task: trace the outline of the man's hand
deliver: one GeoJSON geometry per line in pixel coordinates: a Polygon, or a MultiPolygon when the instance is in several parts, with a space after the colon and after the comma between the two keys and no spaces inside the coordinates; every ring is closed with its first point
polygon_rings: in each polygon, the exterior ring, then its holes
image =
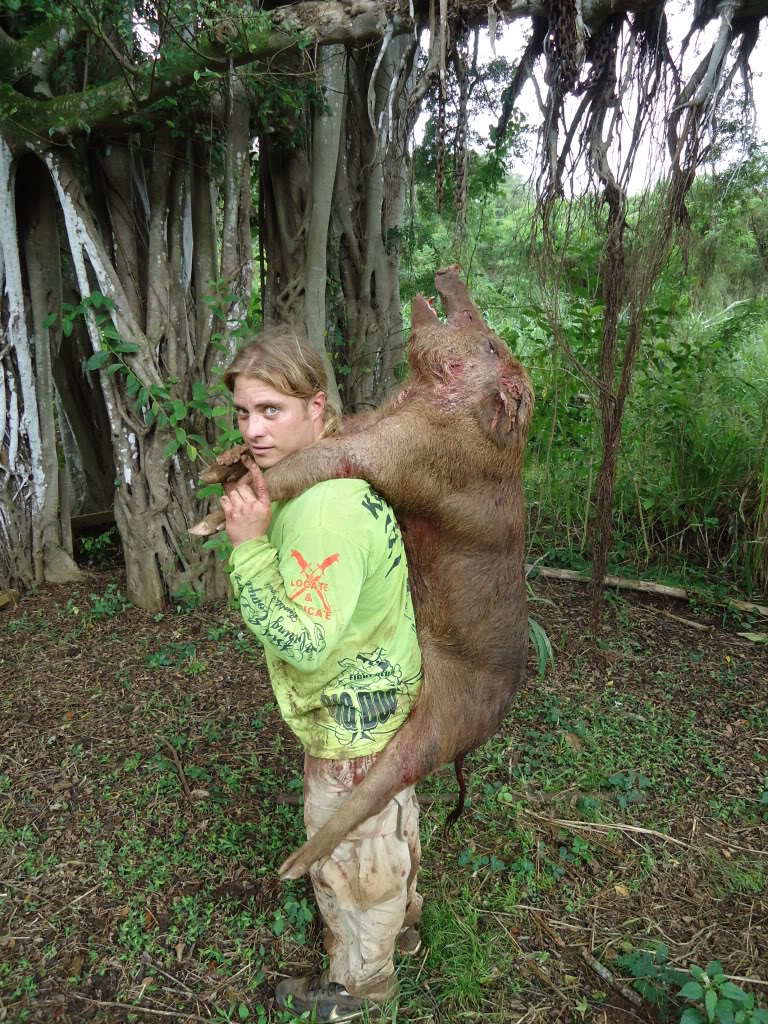
{"type": "Polygon", "coordinates": [[[238,482],[230,486],[225,486],[227,494],[221,498],[221,506],[226,516],[225,527],[228,538],[235,547],[249,540],[265,535],[271,519],[271,508],[270,499],[264,479],[258,467],[252,461],[248,466],[248,473],[238,482]]]}

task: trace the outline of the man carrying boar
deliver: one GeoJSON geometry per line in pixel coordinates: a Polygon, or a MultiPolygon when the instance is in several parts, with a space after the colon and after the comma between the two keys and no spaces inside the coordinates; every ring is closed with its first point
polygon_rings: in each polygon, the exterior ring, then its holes
{"type": "MultiPolygon", "coordinates": [[[[422,673],[402,540],[392,509],[361,479],[322,481],[294,499],[272,505],[261,471],[339,429],[335,411],[326,400],[323,356],[286,330],[269,330],[244,347],[223,376],[238,414],[240,431],[255,463],[237,484],[228,484],[222,502],[230,542],[233,588],[246,624],[263,642],[270,678],[282,716],[304,747],[304,819],[309,838],[329,820],[406,719],[421,687],[422,673]]],[[[396,942],[403,952],[416,952],[422,900],[415,888],[420,857],[417,802],[411,786],[347,836],[327,860],[315,863],[309,872],[324,925],[329,968],[321,974],[282,981],[276,990],[277,1003],[299,1013],[315,1008],[317,1021],[334,1020],[392,1000],[399,991],[392,958],[396,942]]]]}

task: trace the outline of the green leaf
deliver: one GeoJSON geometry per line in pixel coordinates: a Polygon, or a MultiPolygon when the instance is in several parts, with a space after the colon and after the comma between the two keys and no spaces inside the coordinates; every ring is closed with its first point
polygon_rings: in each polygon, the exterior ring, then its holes
{"type": "Polygon", "coordinates": [[[227,406],[217,406],[213,408],[213,418],[219,418],[225,416],[230,412],[230,408],[227,406]]]}
{"type": "Polygon", "coordinates": [[[711,980],[715,975],[722,974],[723,970],[721,962],[717,960],[708,963],[706,969],[706,973],[711,980]]]}
{"type": "Polygon", "coordinates": [[[692,1008],[687,1008],[684,1012],[680,1020],[680,1024],[706,1024],[706,1017],[698,1009],[692,1008]]]}
{"type": "Polygon", "coordinates": [[[193,384],[193,398],[198,401],[206,400],[207,396],[207,389],[201,381],[195,381],[193,384]]]}
{"type": "Polygon", "coordinates": [[[69,337],[71,335],[73,328],[73,319],[63,319],[62,324],[62,331],[65,337],[69,337]]]}
{"type": "Polygon", "coordinates": [[[703,983],[705,979],[705,974],[702,968],[694,964],[689,966],[689,973],[697,980],[703,983]]]}
{"type": "Polygon", "coordinates": [[[732,1008],[728,1002],[720,1000],[716,1008],[716,1020],[721,1024],[735,1024],[735,1019],[732,1008]]]}
{"type": "Polygon", "coordinates": [[[213,536],[208,538],[203,544],[202,547],[206,549],[218,549],[221,545],[221,539],[223,535],[226,539],[226,535],[222,531],[213,536]]]}
{"type": "Polygon", "coordinates": [[[114,351],[124,354],[134,354],[140,352],[140,346],[136,343],[132,342],[122,341],[122,342],[114,346],[114,351]]]}
{"type": "Polygon", "coordinates": [[[182,400],[177,399],[173,401],[173,411],[175,416],[179,419],[183,419],[187,413],[187,409],[186,405],[182,400]]]}
{"type": "Polygon", "coordinates": [[[127,393],[132,396],[137,394],[142,386],[136,376],[132,373],[129,373],[127,379],[127,393]]]}
{"type": "Polygon", "coordinates": [[[682,998],[694,1000],[700,1000],[703,995],[703,988],[697,981],[690,981],[683,986],[678,994],[682,998]]]}
{"type": "Polygon", "coordinates": [[[738,632],[737,635],[745,638],[755,643],[768,644],[768,633],[762,632],[751,632],[747,631],[745,632],[738,632]]]}
{"type": "Polygon", "coordinates": [[[163,449],[163,455],[165,458],[169,458],[175,454],[178,450],[180,446],[180,442],[177,440],[173,440],[163,449]]]}
{"type": "Polygon", "coordinates": [[[196,460],[198,452],[196,447],[189,442],[186,447],[187,454],[190,460],[190,461],[194,462],[196,460]]]}
{"type": "Polygon", "coordinates": [[[56,322],[58,314],[56,313],[50,313],[45,319],[43,323],[43,329],[49,329],[56,322]]]}
{"type": "Polygon", "coordinates": [[[712,1024],[715,1018],[715,1011],[718,1000],[718,993],[713,989],[708,989],[705,994],[705,1005],[708,1021],[712,1024]]]}
{"type": "Polygon", "coordinates": [[[208,497],[213,496],[221,497],[224,493],[223,486],[219,483],[214,484],[209,484],[205,485],[198,490],[196,494],[196,497],[201,500],[208,497]]]}
{"type": "Polygon", "coordinates": [[[90,294],[87,300],[95,309],[99,309],[104,301],[104,296],[99,291],[95,291],[90,294]]]}
{"type": "Polygon", "coordinates": [[[546,633],[536,620],[529,617],[528,623],[529,627],[529,639],[535,650],[537,655],[539,677],[543,678],[545,674],[548,662],[554,663],[554,658],[550,641],[546,633]]]}
{"type": "Polygon", "coordinates": [[[109,361],[111,354],[109,351],[103,350],[93,354],[88,360],[85,367],[89,370],[94,370],[99,369],[109,361]]]}
{"type": "Polygon", "coordinates": [[[185,430],[183,428],[177,427],[175,431],[176,437],[180,444],[185,443],[187,439],[187,435],[185,430]]]}
{"type": "Polygon", "coordinates": [[[721,987],[721,995],[728,999],[732,1000],[739,1005],[743,1005],[748,1000],[748,994],[741,989],[740,987],[729,981],[725,981],[721,987]]]}
{"type": "Polygon", "coordinates": [[[107,372],[108,376],[112,376],[118,373],[123,372],[127,373],[129,372],[123,364],[119,362],[114,362],[108,367],[107,372]]]}

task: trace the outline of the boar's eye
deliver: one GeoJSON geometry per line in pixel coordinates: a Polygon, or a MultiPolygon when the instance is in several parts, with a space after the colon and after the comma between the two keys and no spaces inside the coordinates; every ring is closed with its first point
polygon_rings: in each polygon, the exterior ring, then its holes
{"type": "Polygon", "coordinates": [[[488,337],[488,344],[489,350],[491,354],[496,354],[497,351],[495,346],[491,337],[488,337]]]}

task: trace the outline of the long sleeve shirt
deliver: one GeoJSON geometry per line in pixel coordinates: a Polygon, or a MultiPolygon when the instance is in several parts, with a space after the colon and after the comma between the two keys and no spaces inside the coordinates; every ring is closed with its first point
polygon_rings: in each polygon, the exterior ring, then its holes
{"type": "Polygon", "coordinates": [[[325,758],[350,758],[381,751],[407,717],[421,687],[422,670],[401,534],[391,507],[362,480],[330,480],[316,485],[292,500],[272,504],[272,518],[267,535],[238,545],[231,554],[233,588],[246,624],[263,643],[270,678],[281,713],[308,753],[325,758]]]}

